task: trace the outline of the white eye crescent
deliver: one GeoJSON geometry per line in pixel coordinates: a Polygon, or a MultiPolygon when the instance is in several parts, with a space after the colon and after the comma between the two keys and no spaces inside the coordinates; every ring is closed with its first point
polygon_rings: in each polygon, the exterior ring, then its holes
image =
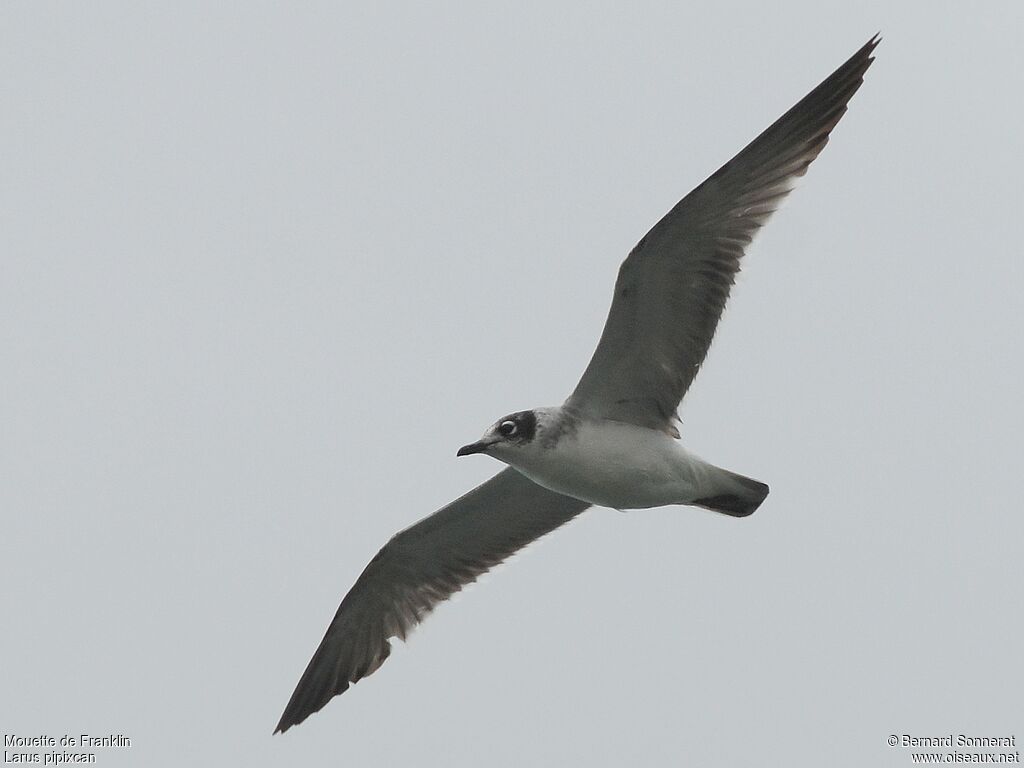
{"type": "Polygon", "coordinates": [[[499,425],[498,430],[502,436],[507,437],[514,435],[517,429],[516,423],[510,420],[505,420],[499,425]]]}

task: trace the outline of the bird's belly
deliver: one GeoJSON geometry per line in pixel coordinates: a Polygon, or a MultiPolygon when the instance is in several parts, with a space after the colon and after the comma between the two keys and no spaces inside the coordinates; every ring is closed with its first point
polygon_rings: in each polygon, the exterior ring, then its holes
{"type": "Polygon", "coordinates": [[[696,478],[690,457],[673,438],[652,431],[631,426],[622,428],[584,431],[566,438],[531,461],[516,464],[516,468],[530,479],[548,489],[598,505],[619,509],[637,509],[689,502],[696,498],[696,478]]]}

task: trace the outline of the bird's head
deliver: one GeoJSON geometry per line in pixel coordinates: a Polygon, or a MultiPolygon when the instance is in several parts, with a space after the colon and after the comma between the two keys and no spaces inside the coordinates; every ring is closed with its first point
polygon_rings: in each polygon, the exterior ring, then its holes
{"type": "Polygon", "coordinates": [[[535,439],[538,429],[538,413],[532,409],[514,413],[503,417],[493,424],[478,441],[464,446],[458,450],[457,457],[478,453],[486,453],[507,462],[511,452],[528,446],[535,439]]]}

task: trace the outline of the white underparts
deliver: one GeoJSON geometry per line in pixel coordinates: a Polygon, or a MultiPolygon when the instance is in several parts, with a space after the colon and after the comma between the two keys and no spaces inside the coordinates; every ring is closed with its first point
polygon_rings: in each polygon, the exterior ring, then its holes
{"type": "Polygon", "coordinates": [[[685,504],[721,492],[722,471],[685,450],[679,441],[662,432],[614,421],[581,421],[572,429],[564,431],[554,443],[536,440],[528,444],[496,451],[493,455],[514,467],[535,482],[548,489],[602,506],[618,509],[639,509],[675,504],[685,504]]]}

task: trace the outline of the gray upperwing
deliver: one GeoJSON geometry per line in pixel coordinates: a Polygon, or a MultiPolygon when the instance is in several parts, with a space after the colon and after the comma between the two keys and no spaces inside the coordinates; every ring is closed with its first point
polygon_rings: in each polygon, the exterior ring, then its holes
{"type": "Polygon", "coordinates": [[[860,86],[879,38],[875,37],[757,138],[674,207],[635,247],[619,270],[613,301],[600,342],[583,376],[566,404],[587,416],[612,419],[671,432],[674,413],[705,358],[745,250],[754,236],[827,143],[829,134],[846,111],[847,103],[860,86]]]}
{"type": "Polygon", "coordinates": [[[438,604],[529,543],[576,517],[590,504],[546,490],[509,468],[445,507],[394,536],[370,562],[343,600],[285,709],[274,732],[283,732],[323,707],[333,697],[344,692],[353,683],[374,672],[390,654],[390,637],[404,638],[438,604]]]}

